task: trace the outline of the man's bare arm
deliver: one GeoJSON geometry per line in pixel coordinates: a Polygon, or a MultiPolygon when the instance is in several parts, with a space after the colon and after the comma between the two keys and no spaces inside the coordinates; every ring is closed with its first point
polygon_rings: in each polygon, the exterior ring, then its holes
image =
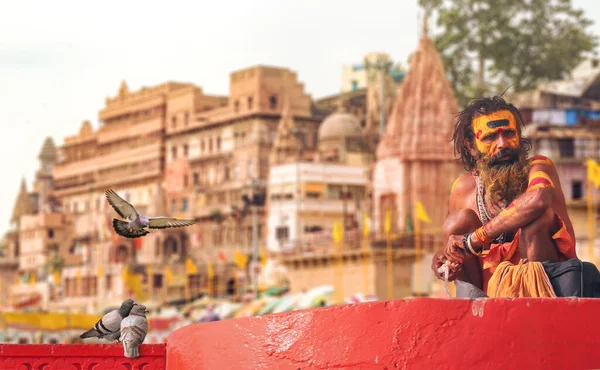
{"type": "Polygon", "coordinates": [[[534,163],[531,168],[529,174],[529,182],[527,191],[520,196],[483,227],[486,235],[492,239],[506,232],[513,231],[525,226],[532,222],[550,207],[556,195],[557,191],[554,184],[557,183],[558,176],[552,163],[548,161],[547,163],[534,163]]]}

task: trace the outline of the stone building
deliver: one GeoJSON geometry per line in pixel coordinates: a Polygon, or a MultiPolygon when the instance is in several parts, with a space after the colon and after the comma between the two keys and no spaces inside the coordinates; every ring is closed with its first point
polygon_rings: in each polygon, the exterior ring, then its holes
{"type": "Polygon", "coordinates": [[[454,156],[451,142],[452,120],[459,108],[450,84],[445,76],[441,58],[430,39],[424,36],[412,58],[410,67],[396,93],[396,97],[376,152],[367,150],[355,152],[356,144],[368,146],[369,132],[350,114],[338,112],[327,118],[320,126],[318,149],[311,161],[305,159],[272,167],[269,194],[269,212],[267,244],[290,278],[292,291],[300,291],[317,285],[337,282],[336,289],[341,289],[344,297],[357,293],[374,294],[380,298],[396,298],[419,294],[430,294],[433,282],[429,258],[425,257],[441,239],[441,226],[447,214],[450,188],[462,168],[454,156]],[[423,203],[432,220],[431,224],[423,225],[421,238],[423,251],[417,270],[415,262],[415,236],[409,225],[414,224],[414,205],[417,200],[423,203]],[[384,232],[385,214],[389,210],[392,216],[391,261],[387,255],[387,244],[384,232]],[[343,220],[343,247],[336,244],[333,236],[334,220],[343,220]],[[338,197],[343,191],[334,190],[357,188],[352,196],[338,197]],[[388,290],[388,260],[392,265],[392,289],[388,290]],[[370,222],[369,235],[363,235],[365,213],[370,222]],[[316,234],[306,235],[314,225],[318,226],[316,234]]]}

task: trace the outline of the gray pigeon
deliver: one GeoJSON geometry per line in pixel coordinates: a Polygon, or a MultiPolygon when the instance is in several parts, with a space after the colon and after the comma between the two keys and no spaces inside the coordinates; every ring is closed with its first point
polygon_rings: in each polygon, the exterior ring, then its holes
{"type": "Polygon", "coordinates": [[[120,336],[121,320],[128,316],[135,304],[132,299],[127,299],[122,304],[119,309],[113,310],[104,315],[94,326],[93,328],[80,335],[81,340],[82,339],[94,337],[111,341],[118,340],[120,336]]]}
{"type": "Polygon", "coordinates": [[[150,232],[145,228],[156,229],[160,229],[178,227],[189,226],[197,222],[192,220],[163,217],[148,217],[140,215],[132,205],[117,195],[117,193],[111,189],[105,191],[108,202],[121,217],[127,219],[128,221],[113,219],[113,228],[117,234],[127,238],[138,238],[146,235],[150,232]]]}
{"type": "Polygon", "coordinates": [[[121,321],[121,335],[120,340],[123,344],[124,350],[124,356],[128,358],[134,358],[139,357],[139,346],[144,340],[148,331],[148,323],[145,315],[148,311],[144,305],[136,304],[131,311],[128,317],[127,317],[121,321]]]}

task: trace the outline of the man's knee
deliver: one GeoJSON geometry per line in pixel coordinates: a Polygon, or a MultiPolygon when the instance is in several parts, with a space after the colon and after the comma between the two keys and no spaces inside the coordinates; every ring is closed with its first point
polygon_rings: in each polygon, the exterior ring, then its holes
{"type": "Polygon", "coordinates": [[[547,230],[551,234],[557,231],[558,225],[555,213],[553,209],[549,207],[541,215],[528,225],[523,228],[522,233],[533,234],[543,231],[547,230]]]}
{"type": "Polygon", "coordinates": [[[468,209],[463,209],[450,213],[443,225],[443,230],[446,235],[460,235],[465,233],[474,231],[474,230],[482,225],[476,213],[472,210],[467,208],[468,209]]]}

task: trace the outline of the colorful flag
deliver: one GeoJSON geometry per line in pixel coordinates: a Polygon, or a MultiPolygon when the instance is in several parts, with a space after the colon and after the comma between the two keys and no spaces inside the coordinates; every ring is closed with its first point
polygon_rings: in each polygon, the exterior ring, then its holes
{"type": "Polygon", "coordinates": [[[386,212],[384,226],[384,231],[387,235],[388,234],[391,232],[392,226],[392,215],[391,210],[388,209],[386,212]]]}
{"type": "Polygon", "coordinates": [[[423,222],[427,223],[431,223],[431,220],[425,209],[423,205],[420,201],[416,201],[415,206],[415,212],[417,219],[423,222]]]}
{"type": "Polygon", "coordinates": [[[333,230],[332,235],[333,233],[333,238],[335,243],[339,243],[343,240],[343,236],[344,232],[342,222],[340,221],[335,221],[334,223],[333,230]]]}
{"type": "Polygon", "coordinates": [[[193,260],[189,257],[187,257],[186,262],[186,273],[189,275],[194,275],[198,273],[198,269],[196,265],[194,264],[193,260]]]}
{"type": "Polygon", "coordinates": [[[590,181],[595,187],[599,188],[600,186],[600,166],[595,160],[591,159],[587,159],[586,163],[587,167],[587,175],[588,181],[590,181]]]}
{"type": "Polygon", "coordinates": [[[137,250],[141,250],[142,248],[142,238],[140,237],[135,239],[134,240],[134,246],[137,250]]]}
{"type": "Polygon", "coordinates": [[[97,278],[100,279],[103,275],[103,269],[102,265],[99,265],[97,271],[97,278]]]}
{"type": "Polygon", "coordinates": [[[368,237],[370,233],[370,221],[367,214],[365,213],[364,212],[363,219],[363,235],[364,237],[368,237]]]}
{"type": "Polygon", "coordinates": [[[123,270],[122,276],[123,282],[139,300],[147,299],[142,285],[142,281],[140,276],[135,274],[126,266],[123,270]]]}
{"type": "Polygon", "coordinates": [[[262,247],[261,249],[260,256],[260,263],[263,268],[266,266],[267,262],[267,252],[266,247],[262,247]]]}
{"type": "Polygon", "coordinates": [[[31,285],[35,285],[36,283],[36,276],[35,272],[32,272],[30,275],[29,280],[29,284],[31,285]]]}
{"type": "Polygon", "coordinates": [[[209,279],[212,279],[215,275],[213,266],[212,262],[208,262],[207,265],[207,275],[209,279]]]}
{"type": "Polygon", "coordinates": [[[165,271],[165,276],[166,284],[169,285],[170,285],[173,277],[173,274],[170,266],[166,266],[165,271]]]}
{"type": "Polygon", "coordinates": [[[227,258],[226,257],[223,253],[224,252],[220,251],[218,253],[218,257],[221,261],[225,263],[227,262],[227,258]]]}
{"type": "Polygon", "coordinates": [[[237,266],[242,269],[244,269],[245,268],[248,261],[248,256],[239,252],[237,249],[234,253],[234,261],[237,266]]]}

